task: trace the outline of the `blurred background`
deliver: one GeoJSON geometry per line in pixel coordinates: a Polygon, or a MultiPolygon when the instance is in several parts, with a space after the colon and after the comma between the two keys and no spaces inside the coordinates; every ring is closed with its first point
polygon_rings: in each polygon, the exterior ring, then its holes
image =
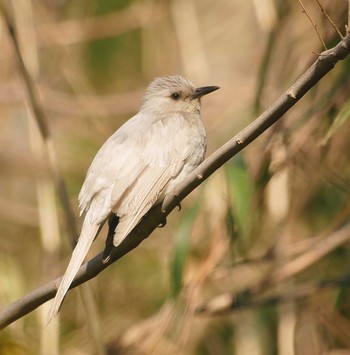
{"type": "MultiPolygon", "coordinates": [[[[157,230],[137,248],[87,284],[69,293],[57,319],[48,326],[44,326],[48,304],[44,305],[0,332],[0,354],[248,354],[338,354],[350,354],[350,294],[346,284],[337,281],[350,271],[349,237],[350,120],[349,82],[350,66],[348,60],[340,63],[279,122],[213,175],[183,202],[181,211],[172,213],[165,228],[157,230]],[[252,297],[271,297],[274,301],[230,312],[221,303],[224,294],[237,295],[245,302],[252,297]],[[222,316],[213,315],[213,307],[222,309],[222,316]],[[196,315],[197,307],[204,307],[206,314],[196,315]]],[[[67,206],[63,207],[49,169],[62,174],[74,215],[77,231],[81,224],[78,214],[77,197],[88,168],[99,147],[124,122],[138,111],[143,92],[154,76],[182,74],[198,85],[218,85],[222,88],[202,101],[202,116],[207,130],[209,155],[260,114],[304,72],[324,49],[313,26],[297,0],[147,0],[87,0],[18,0],[3,2],[15,24],[21,51],[49,131],[44,143],[33,114],[12,42],[2,17],[0,34],[0,308],[4,307],[37,287],[63,274],[71,254],[72,225],[67,229],[67,206]]],[[[341,38],[314,0],[304,0],[305,9],[328,48],[337,44],[341,38]]],[[[321,0],[324,9],[342,32],[347,21],[347,2],[343,0],[321,0]]],[[[104,229],[88,255],[93,256],[104,248],[104,229]]]]}

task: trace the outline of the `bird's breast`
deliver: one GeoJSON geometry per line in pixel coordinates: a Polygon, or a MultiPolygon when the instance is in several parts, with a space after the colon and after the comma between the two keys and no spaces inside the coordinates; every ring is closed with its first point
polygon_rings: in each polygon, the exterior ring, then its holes
{"type": "Polygon", "coordinates": [[[184,115],[182,118],[182,123],[177,125],[177,130],[174,130],[173,135],[170,139],[177,145],[173,152],[174,156],[174,161],[178,161],[181,166],[176,175],[172,178],[164,192],[165,194],[172,193],[181,182],[200,164],[201,164],[205,157],[207,142],[205,128],[199,115],[190,114],[192,115],[184,115]]]}

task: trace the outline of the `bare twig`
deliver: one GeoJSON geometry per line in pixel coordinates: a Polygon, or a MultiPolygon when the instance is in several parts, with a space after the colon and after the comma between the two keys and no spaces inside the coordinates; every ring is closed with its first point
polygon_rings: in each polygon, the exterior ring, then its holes
{"type": "Polygon", "coordinates": [[[306,10],[302,1],[303,0],[299,0],[299,2],[302,8],[302,11],[307,17],[314,28],[321,42],[324,49],[327,50],[327,47],[319,32],[318,33],[318,28],[316,24],[313,21],[306,10]]]}
{"type": "MultiPolygon", "coordinates": [[[[98,16],[84,19],[83,24],[81,19],[72,19],[61,21],[57,23],[39,23],[37,28],[38,38],[38,47],[43,48],[57,44],[57,42],[52,43],[52,37],[59,37],[59,44],[65,46],[103,38],[115,37],[131,31],[136,30],[151,23],[154,23],[162,19],[162,13],[156,8],[149,5],[148,1],[137,2],[121,10],[98,16]]],[[[8,58],[9,54],[6,43],[0,43],[0,59],[8,58]]]]}
{"type": "Polygon", "coordinates": [[[346,32],[347,34],[350,33],[350,0],[348,0],[348,22],[346,26],[346,32]]]}
{"type": "MultiPolygon", "coordinates": [[[[316,249],[321,250],[323,244],[326,248],[325,255],[338,246],[337,242],[341,244],[348,239],[347,238],[346,234],[342,236],[346,239],[335,240],[332,233],[347,223],[350,212],[350,200],[347,200],[339,211],[335,217],[333,222],[328,226],[327,231],[319,235],[290,244],[281,246],[275,246],[269,249],[261,255],[235,260],[235,262],[228,266],[215,269],[212,273],[216,279],[220,275],[224,275],[236,267],[244,265],[261,264],[275,261],[277,255],[281,258],[294,258],[294,261],[299,259],[300,255],[316,255],[312,253],[316,249]],[[329,235],[332,234],[331,242],[329,242],[325,235],[329,235]],[[331,247],[331,250],[327,249],[331,247]]],[[[311,260],[307,258],[312,263],[318,260],[311,260]]],[[[348,230],[349,234],[350,230],[348,230]]]]}
{"type": "Polygon", "coordinates": [[[269,32],[267,41],[263,57],[260,66],[259,74],[257,83],[257,87],[254,102],[254,112],[256,113],[260,112],[262,97],[264,86],[268,72],[269,65],[271,62],[271,58],[276,40],[277,30],[279,23],[279,21],[269,32]]]}
{"type": "Polygon", "coordinates": [[[275,284],[280,282],[297,274],[309,267],[327,255],[335,249],[346,242],[348,242],[350,238],[350,225],[349,225],[329,235],[327,238],[323,239],[318,243],[314,245],[314,247],[303,254],[292,260],[283,266],[274,273],[271,278],[271,282],[275,284]]]}
{"type": "MultiPolygon", "coordinates": [[[[167,196],[162,206],[156,206],[129,235],[120,246],[113,250],[109,263],[103,265],[101,252],[87,263],[82,265],[71,286],[73,288],[93,278],[114,262],[135,248],[155,230],[159,224],[185,197],[225,163],[275,123],[293,106],[321,79],[333,68],[338,61],[346,58],[350,49],[350,33],[336,46],[322,53],[311,67],[279,98],[259,117],[210,156],[182,182],[174,196],[167,196]]],[[[4,327],[27,314],[54,296],[61,277],[38,288],[7,307],[0,312],[0,328],[4,327]]]]}
{"type": "Polygon", "coordinates": [[[333,251],[338,247],[344,244],[350,240],[350,223],[344,227],[332,233],[325,238],[322,239],[311,248],[299,256],[283,265],[274,273],[265,278],[257,285],[243,291],[238,294],[226,294],[216,297],[206,305],[201,307],[201,311],[213,308],[211,304],[215,306],[215,311],[209,311],[212,313],[226,313],[235,309],[237,305],[237,299],[240,303],[240,300],[245,298],[245,295],[249,295],[251,301],[254,303],[261,293],[285,280],[289,279],[302,271],[303,271],[333,251]]]}
{"type": "Polygon", "coordinates": [[[28,102],[30,105],[44,143],[45,151],[45,159],[56,187],[65,215],[66,228],[70,237],[71,244],[74,245],[78,236],[73,210],[70,202],[65,183],[57,162],[57,157],[48,125],[45,113],[39,100],[37,91],[28,72],[22,56],[15,28],[14,24],[10,15],[4,6],[1,9],[10,37],[12,41],[20,72],[25,85],[28,97],[28,102]]]}
{"type": "Polygon", "coordinates": [[[242,258],[237,259],[231,264],[227,266],[218,268],[212,271],[212,275],[221,275],[232,270],[234,268],[246,265],[250,266],[256,264],[261,264],[275,261],[277,255],[282,258],[291,258],[297,256],[313,247],[313,246],[323,238],[323,236],[318,236],[300,241],[284,246],[275,246],[269,249],[265,252],[259,255],[250,257],[242,258]]]}
{"type": "Polygon", "coordinates": [[[315,0],[320,8],[322,13],[326,16],[327,19],[338,34],[342,40],[344,37],[341,32],[330,17],[327,12],[319,1],[320,0],[315,0]]]}
{"type": "Polygon", "coordinates": [[[342,276],[344,277],[314,282],[305,282],[281,291],[279,293],[272,296],[256,297],[248,292],[243,292],[236,296],[228,293],[218,296],[206,304],[197,309],[197,313],[205,315],[225,315],[231,312],[249,308],[272,306],[286,302],[301,300],[314,295],[322,291],[350,285],[350,275],[342,276]]]}
{"type": "MultiPolygon", "coordinates": [[[[14,23],[12,18],[5,7],[0,7],[12,41],[15,52],[15,56],[18,62],[19,70],[24,82],[28,98],[28,103],[31,108],[41,136],[43,145],[42,150],[53,182],[62,205],[65,216],[66,227],[72,248],[74,248],[78,235],[74,214],[69,198],[65,182],[58,163],[57,158],[49,128],[47,118],[40,102],[36,88],[23,58],[14,23]]],[[[92,299],[92,293],[89,286],[85,285],[80,294],[84,304],[89,321],[88,322],[90,332],[92,336],[95,349],[98,354],[105,354],[101,342],[101,338],[96,334],[99,332],[96,312],[92,299]]]]}

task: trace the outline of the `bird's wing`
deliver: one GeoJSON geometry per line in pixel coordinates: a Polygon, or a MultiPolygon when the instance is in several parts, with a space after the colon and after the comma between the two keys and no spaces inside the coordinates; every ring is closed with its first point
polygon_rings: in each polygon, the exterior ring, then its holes
{"type": "Polygon", "coordinates": [[[165,117],[145,117],[144,113],[140,112],[126,123],[113,135],[108,139],[98,152],[88,171],[87,176],[81,190],[79,197],[81,212],[87,211],[80,237],[57,293],[49,315],[50,320],[58,311],[61,303],[102,224],[112,211],[120,217],[117,232],[114,238],[114,245],[119,245],[153,205],[162,198],[172,179],[177,177],[182,170],[189,155],[188,144],[189,127],[186,127],[186,122],[181,114],[174,113],[165,117]]]}
{"type": "Polygon", "coordinates": [[[132,149],[128,149],[126,142],[128,138],[123,134],[123,130],[119,130],[109,138],[96,155],[92,164],[88,171],[87,176],[81,190],[79,197],[81,212],[87,211],[84,221],[81,233],[57,292],[54,300],[48,315],[48,322],[57,314],[67,292],[90,248],[93,241],[96,237],[105,220],[111,211],[111,205],[110,201],[115,181],[120,179],[125,185],[121,187],[126,189],[139,174],[142,169],[136,166],[129,173],[130,179],[121,178],[125,175],[126,170],[127,162],[133,154],[132,149]]]}
{"type": "Polygon", "coordinates": [[[92,222],[104,220],[112,211],[120,217],[135,214],[139,215],[138,210],[148,210],[155,202],[169,181],[181,171],[189,154],[185,143],[181,139],[186,136],[181,130],[184,125],[184,119],[182,115],[177,113],[151,120],[141,111],[135,116],[124,124],[119,130],[106,141],[97,154],[88,172],[79,196],[81,211],[88,210],[92,222]]]}
{"type": "MultiPolygon", "coordinates": [[[[119,201],[118,214],[120,218],[119,222],[113,242],[114,246],[118,246],[122,242],[141,219],[150,209],[155,203],[163,197],[164,190],[171,180],[176,174],[176,170],[161,167],[147,166],[142,172],[139,179],[137,179],[123,199],[119,201]]],[[[177,171],[181,169],[179,165],[177,171]]]]}
{"type": "Polygon", "coordinates": [[[131,182],[125,190],[125,182],[121,179],[115,181],[111,199],[112,209],[119,217],[119,222],[114,239],[114,246],[119,245],[155,203],[163,198],[167,188],[171,182],[182,170],[189,154],[186,143],[183,139],[187,136],[181,132],[185,124],[183,116],[177,112],[171,115],[154,121],[138,139],[133,141],[133,155],[128,163],[133,167],[137,166],[138,175],[131,182]]]}
{"type": "MultiPolygon", "coordinates": [[[[138,148],[133,142],[137,140],[138,135],[140,135],[138,125],[142,126],[142,115],[138,113],[115,132],[103,145],[97,153],[87,173],[86,178],[79,194],[79,204],[81,213],[90,211],[89,217],[93,221],[104,220],[111,211],[111,203],[112,193],[116,182],[118,183],[120,195],[136,180],[141,173],[143,169],[138,158],[139,153],[138,148]]],[[[113,199],[119,199],[120,196],[114,196],[113,199]]]]}

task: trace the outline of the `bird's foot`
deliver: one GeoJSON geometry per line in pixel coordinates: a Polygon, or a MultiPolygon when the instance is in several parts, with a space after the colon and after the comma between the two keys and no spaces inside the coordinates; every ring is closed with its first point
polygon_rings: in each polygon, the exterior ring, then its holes
{"type": "Polygon", "coordinates": [[[107,264],[109,261],[111,257],[110,253],[109,255],[105,255],[105,251],[102,256],[102,262],[103,264],[107,264]]]}
{"type": "Polygon", "coordinates": [[[108,234],[105,245],[105,248],[102,255],[102,263],[104,264],[108,263],[111,257],[111,253],[114,246],[113,247],[113,243],[114,233],[112,234],[108,234]]]}
{"type": "Polygon", "coordinates": [[[167,223],[166,217],[164,214],[161,218],[161,221],[159,225],[158,224],[158,228],[163,228],[167,223]]]}
{"type": "Polygon", "coordinates": [[[108,219],[108,227],[109,227],[107,236],[105,244],[105,248],[103,252],[102,259],[103,264],[104,264],[108,263],[111,257],[111,252],[114,246],[113,243],[114,236],[115,234],[115,230],[119,222],[119,218],[116,214],[111,214],[108,219]]]}

